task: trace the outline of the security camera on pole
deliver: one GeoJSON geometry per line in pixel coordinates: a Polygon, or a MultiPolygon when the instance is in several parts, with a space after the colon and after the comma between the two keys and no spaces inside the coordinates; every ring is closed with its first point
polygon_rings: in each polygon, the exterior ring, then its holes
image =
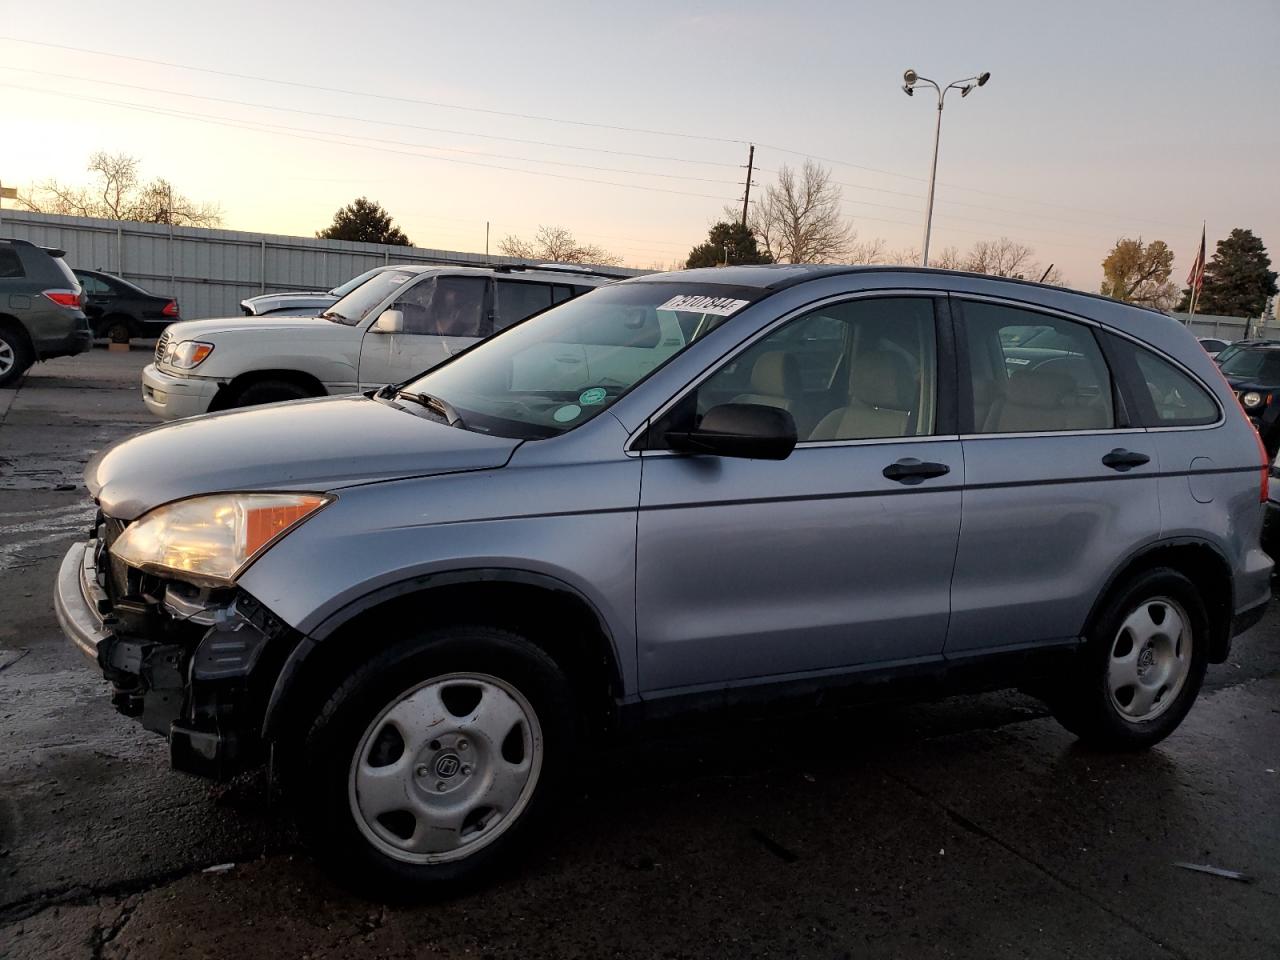
{"type": "Polygon", "coordinates": [[[937,118],[935,130],[935,138],[929,185],[927,208],[925,221],[921,265],[928,266],[928,258],[936,172],[939,144],[941,118],[946,92],[953,88],[961,90],[961,96],[965,97],[974,89],[985,85],[990,77],[990,72],[983,72],[978,75],[954,82],[942,88],[935,82],[927,78],[919,76],[914,69],[907,69],[904,74],[903,90],[909,96],[913,96],[917,84],[926,84],[934,88],[937,94],[937,118]]]}

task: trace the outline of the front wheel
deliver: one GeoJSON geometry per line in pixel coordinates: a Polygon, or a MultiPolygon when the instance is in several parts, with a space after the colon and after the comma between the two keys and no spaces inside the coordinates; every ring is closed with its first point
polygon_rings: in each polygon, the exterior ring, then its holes
{"type": "Polygon", "coordinates": [[[1199,692],[1208,662],[1208,616],[1195,586],[1182,574],[1165,567],[1135,575],[1114,590],[1091,631],[1076,671],[1052,693],[1050,700],[1056,719],[1088,744],[1108,750],[1139,750],[1152,746],[1171,734],[1186,716],[1199,692]]]}
{"type": "Polygon", "coordinates": [[[229,405],[231,407],[243,407],[308,398],[314,395],[301,386],[288,380],[264,379],[249,384],[241,389],[229,405]]]}
{"type": "Polygon", "coordinates": [[[295,796],[317,852],[345,877],[384,896],[403,897],[451,892],[476,882],[513,858],[548,811],[573,749],[575,728],[571,690],[562,672],[544,652],[512,633],[483,627],[458,627],[429,631],[379,652],[335,690],[306,737],[302,763],[295,778],[295,796]]]}

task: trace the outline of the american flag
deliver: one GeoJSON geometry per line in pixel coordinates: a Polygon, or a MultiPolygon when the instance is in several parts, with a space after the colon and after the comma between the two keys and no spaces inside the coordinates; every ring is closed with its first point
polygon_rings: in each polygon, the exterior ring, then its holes
{"type": "Polygon", "coordinates": [[[1205,230],[1202,225],[1202,237],[1198,253],[1187,279],[1187,286],[1197,295],[1202,291],[1204,278],[1206,249],[1205,230]]]}

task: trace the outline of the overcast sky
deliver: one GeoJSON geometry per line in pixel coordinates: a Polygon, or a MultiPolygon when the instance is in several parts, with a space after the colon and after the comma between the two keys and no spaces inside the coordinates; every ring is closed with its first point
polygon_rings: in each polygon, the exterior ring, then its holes
{"type": "Polygon", "coordinates": [[[1004,236],[1032,245],[1041,263],[1055,262],[1074,286],[1096,290],[1102,258],[1119,235],[1164,239],[1176,252],[1174,279],[1182,283],[1206,219],[1210,244],[1237,225],[1255,229],[1280,261],[1280,69],[1280,4],[1276,0],[932,3],[582,3],[276,2],[197,4],[63,0],[34,9],[28,0],[0,0],[0,182],[21,186],[50,177],[77,182],[93,149],[129,152],[192,198],[220,202],[226,227],[308,235],[327,224],[336,208],[362,193],[384,204],[418,246],[483,251],[487,219],[494,239],[554,222],[644,268],[682,261],[725,205],[739,199],[748,141],[757,143],[757,191],[773,179],[779,166],[812,155],[829,163],[861,239],[884,238],[890,248],[918,247],[935,117],[929,92],[908,99],[899,88],[905,67],[944,82],[989,69],[991,82],[965,99],[949,97],[943,123],[933,250],[1004,236]],[[108,56],[17,41],[38,41],[112,54],[108,56]]]}

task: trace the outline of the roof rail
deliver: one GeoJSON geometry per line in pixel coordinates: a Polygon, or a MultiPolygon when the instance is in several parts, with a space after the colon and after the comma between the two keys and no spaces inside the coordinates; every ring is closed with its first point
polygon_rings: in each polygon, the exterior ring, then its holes
{"type": "Polygon", "coordinates": [[[43,247],[31,241],[24,239],[8,237],[0,237],[0,242],[7,242],[16,245],[40,249],[50,256],[56,258],[64,258],[66,255],[66,251],[62,249],[50,247],[43,247]]]}
{"type": "Polygon", "coordinates": [[[0,241],[8,242],[17,245],[35,247],[36,245],[31,241],[23,239],[11,237],[0,237],[0,241]]]}

